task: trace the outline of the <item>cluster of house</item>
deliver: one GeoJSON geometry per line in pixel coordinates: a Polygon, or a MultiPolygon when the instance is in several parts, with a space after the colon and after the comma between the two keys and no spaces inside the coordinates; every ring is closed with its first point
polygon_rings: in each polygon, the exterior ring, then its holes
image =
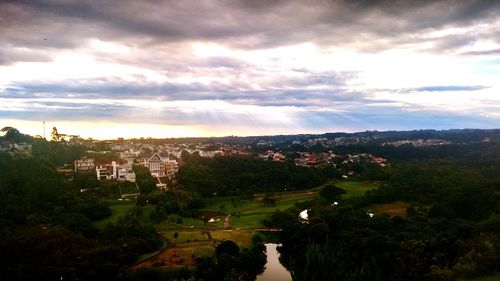
{"type": "Polygon", "coordinates": [[[269,150],[264,153],[262,153],[258,154],[258,157],[265,160],[282,161],[283,161],[286,159],[286,155],[280,152],[276,152],[272,150],[269,150]]]}
{"type": "Polygon", "coordinates": [[[316,145],[320,144],[327,147],[341,146],[350,145],[356,144],[368,141],[371,138],[363,137],[348,136],[350,137],[345,136],[347,137],[325,138],[326,137],[318,138],[313,138],[302,140],[298,140],[292,141],[292,144],[299,145],[303,145],[307,147],[315,146],[316,145]]]}
{"type": "Polygon", "coordinates": [[[295,159],[295,161],[296,165],[307,166],[315,166],[321,164],[331,162],[329,161],[333,158],[338,156],[337,155],[331,151],[327,152],[321,153],[315,153],[301,152],[299,153],[299,157],[295,159]]]}
{"type": "Polygon", "coordinates": [[[181,158],[182,152],[185,151],[191,154],[196,153],[203,157],[207,157],[211,158],[219,156],[238,155],[248,155],[247,148],[236,145],[225,144],[221,143],[213,144],[166,144],[160,145],[136,143],[130,142],[117,144],[112,142],[108,142],[112,151],[120,152],[121,157],[122,159],[129,158],[135,159],[140,158],[144,158],[144,151],[157,151],[161,156],[166,155],[171,158],[175,158],[177,159],[181,158]]]}
{"type": "MultiPolygon", "coordinates": [[[[182,153],[185,151],[191,154],[196,153],[203,157],[211,157],[234,155],[248,155],[247,151],[244,147],[219,143],[217,144],[152,144],[135,141],[107,141],[97,153],[109,153],[112,151],[119,154],[120,160],[109,163],[97,163],[92,159],[81,159],[74,162],[74,172],[88,172],[95,171],[97,179],[113,179],[131,181],[135,181],[135,173],[133,172],[132,165],[144,165],[157,180],[157,187],[161,188],[166,188],[167,182],[175,182],[175,176],[179,169],[179,164],[177,159],[181,159],[182,153]],[[101,151],[103,147],[108,151],[101,151]]],[[[97,141],[95,147],[98,148],[97,141]]],[[[95,153],[97,151],[88,151],[95,153]]]]}
{"type": "Polygon", "coordinates": [[[0,152],[6,152],[12,155],[31,155],[32,144],[20,143],[4,142],[0,142],[0,152]]]}
{"type": "MultiPolygon", "coordinates": [[[[344,159],[341,163],[343,164],[356,163],[360,162],[362,160],[369,161],[377,164],[383,167],[387,165],[387,160],[383,158],[375,156],[371,154],[366,153],[360,154],[348,154],[344,157],[336,154],[332,151],[320,153],[303,152],[299,152],[298,157],[294,159],[295,165],[306,166],[310,167],[322,164],[334,162],[333,159],[337,158],[341,160],[344,159]]],[[[265,160],[280,161],[286,161],[286,155],[281,152],[277,152],[272,150],[268,150],[268,151],[258,154],[258,157],[265,160]]]]}
{"type": "Polygon", "coordinates": [[[354,163],[358,163],[363,160],[376,164],[382,167],[388,166],[387,165],[387,160],[384,158],[375,156],[371,154],[367,153],[362,153],[360,154],[347,154],[346,159],[341,163],[343,164],[354,163]]]}
{"type": "MultiPolygon", "coordinates": [[[[340,157],[332,151],[321,153],[299,152],[299,157],[294,159],[295,165],[306,166],[314,166],[325,163],[329,163],[331,159],[335,157],[340,157]]],[[[258,154],[258,157],[265,160],[280,161],[285,161],[287,156],[281,152],[270,150],[266,151],[266,152],[258,154]]]]}
{"type": "Polygon", "coordinates": [[[125,162],[121,161],[118,163],[115,161],[111,161],[111,163],[106,163],[96,164],[94,159],[90,159],[84,158],[85,159],[75,160],[74,163],[74,172],[91,172],[95,171],[98,180],[102,180],[107,179],[107,180],[116,179],[122,181],[126,181],[135,182],[136,176],[132,168],[132,164],[125,162]]]}
{"type": "MultiPolygon", "coordinates": [[[[101,163],[99,164],[95,163],[94,159],[82,159],[74,161],[74,172],[91,172],[95,171],[98,180],[110,179],[114,179],[122,181],[126,181],[135,182],[136,176],[132,168],[134,161],[130,161],[131,154],[127,153],[119,155],[123,158],[119,161],[111,161],[111,163],[101,163]]],[[[167,157],[162,157],[159,153],[154,153],[151,157],[141,158],[139,160],[139,164],[145,166],[150,171],[151,175],[157,178],[165,177],[169,179],[173,179],[178,170],[178,163],[175,159],[171,159],[167,157]]]]}
{"type": "Polygon", "coordinates": [[[444,140],[440,139],[417,139],[415,140],[402,140],[390,142],[386,142],[381,145],[386,146],[395,146],[397,147],[403,145],[411,145],[417,147],[431,146],[442,145],[447,145],[452,143],[449,141],[444,140]]]}

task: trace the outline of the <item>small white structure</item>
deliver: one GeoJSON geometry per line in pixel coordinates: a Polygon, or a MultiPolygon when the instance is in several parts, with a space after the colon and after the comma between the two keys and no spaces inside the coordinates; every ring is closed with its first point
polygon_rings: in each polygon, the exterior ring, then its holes
{"type": "Polygon", "coordinates": [[[300,211],[299,217],[303,224],[304,223],[308,223],[308,210],[306,209],[307,210],[303,210],[301,213],[300,211]]]}

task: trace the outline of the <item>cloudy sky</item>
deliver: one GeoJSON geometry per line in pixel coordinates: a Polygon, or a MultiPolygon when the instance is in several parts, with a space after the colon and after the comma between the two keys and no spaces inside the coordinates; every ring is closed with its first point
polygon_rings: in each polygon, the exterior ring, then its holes
{"type": "Polygon", "coordinates": [[[161,1],[57,0],[17,1],[0,0],[0,126],[14,126],[26,133],[42,135],[42,121],[46,121],[48,127],[56,126],[60,132],[97,138],[202,136],[313,133],[343,131],[469,128],[500,128],[500,1],[364,0],[357,1],[311,0],[305,1],[267,0],[201,0],[161,1]]]}

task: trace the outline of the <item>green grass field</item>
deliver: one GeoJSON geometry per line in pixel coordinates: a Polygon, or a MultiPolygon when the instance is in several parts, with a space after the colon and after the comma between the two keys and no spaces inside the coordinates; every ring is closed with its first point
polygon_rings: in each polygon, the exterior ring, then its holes
{"type": "Polygon", "coordinates": [[[95,222],[93,224],[96,228],[100,229],[104,229],[108,223],[115,223],[117,222],[119,218],[124,216],[134,207],[134,203],[129,201],[113,201],[110,205],[111,212],[111,216],[95,222]]]}
{"type": "Polygon", "coordinates": [[[208,206],[200,210],[203,211],[212,211],[223,212],[228,214],[232,214],[237,212],[249,214],[254,213],[271,213],[277,210],[284,210],[294,206],[298,202],[304,202],[313,199],[317,196],[317,192],[311,191],[305,191],[301,193],[292,192],[294,193],[276,193],[268,196],[277,200],[276,204],[268,207],[260,202],[264,196],[257,196],[252,200],[243,200],[236,198],[225,198],[223,197],[208,200],[208,206]]]}
{"type": "MultiPolygon", "coordinates": [[[[257,194],[251,199],[243,199],[235,197],[223,197],[207,199],[207,206],[197,211],[202,212],[217,212],[221,214],[218,221],[211,223],[204,223],[202,220],[193,218],[182,218],[177,215],[170,215],[167,219],[160,223],[155,225],[156,229],[189,228],[222,228],[225,215],[231,214],[231,228],[252,229],[263,227],[262,221],[271,214],[277,211],[288,209],[295,206],[296,204],[312,200],[318,197],[318,193],[322,186],[313,189],[298,191],[267,193],[257,194]],[[260,201],[266,196],[276,199],[276,203],[272,205],[265,205],[260,201]]],[[[339,187],[343,188],[346,192],[345,198],[360,196],[364,195],[367,190],[376,189],[377,185],[371,182],[349,181],[341,181],[334,183],[339,187]]],[[[144,223],[149,223],[149,214],[152,210],[153,206],[145,206],[143,210],[142,218],[144,223]]]]}
{"type": "Polygon", "coordinates": [[[171,230],[173,231],[162,231],[160,234],[166,239],[176,244],[181,243],[196,241],[203,241],[208,240],[208,237],[206,233],[198,230],[196,231],[175,231],[171,230]]]}
{"type": "Polygon", "coordinates": [[[371,182],[351,181],[339,181],[334,183],[337,187],[344,189],[347,193],[342,197],[347,198],[359,196],[362,196],[369,190],[377,189],[378,187],[377,185],[371,182]]]}
{"type": "Polygon", "coordinates": [[[219,230],[215,231],[212,231],[211,233],[214,239],[219,240],[231,240],[238,244],[241,248],[250,247],[252,243],[252,238],[255,234],[255,232],[251,231],[244,231],[224,230],[219,230]]]}
{"type": "Polygon", "coordinates": [[[201,219],[181,217],[181,216],[175,214],[173,215],[169,215],[166,220],[165,220],[160,223],[155,225],[156,229],[169,228],[210,228],[223,227],[223,219],[215,223],[206,223],[201,219]]]}

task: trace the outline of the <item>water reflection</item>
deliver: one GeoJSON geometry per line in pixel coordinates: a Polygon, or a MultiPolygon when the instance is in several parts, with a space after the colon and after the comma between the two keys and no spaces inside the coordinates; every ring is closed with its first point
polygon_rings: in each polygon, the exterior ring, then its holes
{"type": "Polygon", "coordinates": [[[267,261],[265,271],[261,275],[257,276],[256,281],[290,281],[292,280],[290,272],[280,263],[279,258],[280,255],[277,249],[278,244],[272,243],[265,244],[266,248],[267,256],[267,261]]]}

